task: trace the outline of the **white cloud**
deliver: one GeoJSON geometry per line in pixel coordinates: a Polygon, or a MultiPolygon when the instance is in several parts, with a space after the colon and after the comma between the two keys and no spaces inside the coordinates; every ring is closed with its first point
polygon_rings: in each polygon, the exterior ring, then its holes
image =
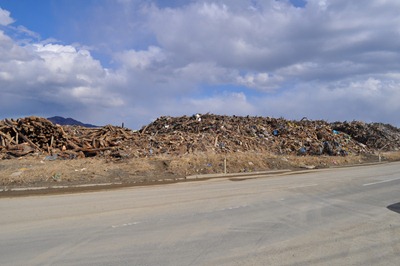
{"type": "Polygon", "coordinates": [[[240,76],[237,78],[237,82],[241,85],[243,85],[249,88],[255,88],[264,91],[271,91],[279,87],[280,84],[284,79],[280,76],[271,75],[267,73],[259,73],[255,74],[247,74],[244,76],[240,76]]]}
{"type": "Polygon", "coordinates": [[[220,5],[220,6],[214,3],[203,3],[198,11],[200,15],[204,16],[206,18],[221,20],[223,21],[229,18],[228,9],[226,5],[224,4],[220,5]]]}
{"type": "Polygon", "coordinates": [[[222,84],[231,83],[238,74],[237,71],[238,70],[225,68],[217,65],[213,62],[194,62],[186,65],[182,67],[175,69],[174,73],[178,79],[183,80],[187,80],[195,84],[201,83],[214,84],[222,84]]]}
{"type": "Polygon", "coordinates": [[[254,114],[256,109],[252,104],[248,102],[246,95],[243,93],[239,93],[223,92],[222,94],[210,97],[203,99],[185,99],[182,104],[187,113],[193,112],[191,113],[205,113],[209,112],[212,113],[232,115],[235,114],[240,114],[245,115],[250,114],[254,114]]]}
{"type": "Polygon", "coordinates": [[[99,61],[95,60],[91,57],[90,52],[86,50],[78,50],[74,47],[69,45],[47,44],[46,45],[36,44],[32,47],[34,52],[40,59],[38,62],[43,69],[42,75],[38,77],[42,83],[47,81],[61,84],[70,83],[89,83],[94,82],[88,78],[96,79],[105,75],[104,70],[99,61]]]}
{"type": "MultiPolygon", "coordinates": [[[[21,99],[21,104],[29,105],[30,112],[37,113],[44,108],[43,103],[48,103],[48,112],[55,115],[58,110],[68,110],[72,112],[89,108],[97,109],[122,106],[126,104],[120,94],[112,91],[110,84],[116,85],[116,75],[104,69],[100,62],[94,59],[89,51],[68,45],[34,43],[30,45],[20,46],[7,36],[0,32],[0,54],[4,55],[0,60],[1,69],[0,76],[0,85],[3,95],[21,99]],[[58,109],[53,109],[56,105],[58,109]]],[[[15,106],[7,108],[15,110],[0,110],[4,113],[11,112],[18,112],[19,109],[23,110],[27,107],[16,104],[15,106]]]]}
{"type": "Polygon", "coordinates": [[[14,40],[7,35],[2,31],[0,29],[0,63],[7,63],[13,60],[23,61],[32,59],[33,54],[28,50],[15,43],[14,40]]]}
{"type": "Polygon", "coordinates": [[[6,10],[5,10],[0,7],[0,25],[6,26],[14,22],[14,21],[10,16],[10,12],[6,10]]]}
{"type": "Polygon", "coordinates": [[[40,35],[37,33],[30,30],[25,27],[20,25],[20,26],[17,27],[16,30],[18,33],[28,36],[29,38],[33,38],[37,40],[41,39],[40,38],[40,35]]]}
{"type": "MultiPolygon", "coordinates": [[[[235,92],[223,91],[222,93],[206,97],[198,98],[189,95],[179,99],[175,98],[171,99],[158,99],[157,104],[154,105],[151,114],[153,114],[152,118],[154,119],[159,116],[164,115],[178,116],[181,115],[191,115],[197,113],[211,113],[231,115],[240,115],[257,114],[257,110],[247,98],[245,94],[241,92],[235,92]]],[[[150,123],[150,118],[143,120],[143,124],[150,123]]],[[[147,109],[147,113],[145,116],[150,117],[147,109]]],[[[140,109],[138,106],[136,110],[140,109]]]]}
{"type": "Polygon", "coordinates": [[[11,77],[10,73],[2,71],[1,73],[0,71],[0,80],[9,81],[13,80],[12,79],[12,75],[11,77]]]}
{"type": "Polygon", "coordinates": [[[121,64],[125,67],[144,70],[150,67],[154,64],[159,63],[165,60],[166,56],[160,48],[153,46],[149,46],[148,50],[142,51],[130,50],[124,51],[115,55],[115,59],[121,64]]]}
{"type": "MultiPolygon", "coordinates": [[[[22,45],[10,34],[0,31],[0,87],[4,95],[0,104],[16,95],[29,98],[29,102],[43,100],[53,108],[53,103],[67,110],[82,110],[93,119],[121,119],[135,127],[159,115],[168,114],[188,114],[199,112],[285,116],[295,118],[348,119],[382,120],[400,124],[396,114],[400,109],[400,32],[399,1],[308,0],[304,8],[296,8],[287,1],[244,1],[240,0],[188,1],[154,1],[158,4],[137,0],[106,1],[76,27],[70,27],[66,21],[65,28],[78,30],[76,36],[85,36],[75,41],[89,46],[60,44],[54,41],[40,42],[28,28],[18,28],[34,39],[22,45]],[[111,59],[110,65],[103,57],[103,64],[94,58],[93,53],[111,59]],[[229,93],[230,85],[236,87],[229,93]]],[[[8,11],[0,9],[0,24],[8,27],[13,21],[8,11]]]]}
{"type": "Polygon", "coordinates": [[[100,88],[94,87],[90,87],[81,86],[77,87],[74,87],[67,91],[66,90],[67,97],[69,94],[84,104],[94,105],[98,105],[102,107],[120,107],[124,105],[124,102],[122,98],[111,93],[103,90],[100,88]]]}
{"type": "Polygon", "coordinates": [[[384,77],[380,78],[367,78],[355,81],[351,79],[328,83],[314,82],[301,84],[294,89],[288,90],[280,94],[273,97],[261,97],[255,100],[252,104],[259,106],[258,112],[263,113],[267,113],[272,116],[281,116],[293,119],[300,119],[305,116],[311,119],[319,119],[333,121],[342,120],[362,120],[368,122],[381,122],[399,124],[397,114],[400,110],[400,79],[394,80],[386,80],[384,77]]]}

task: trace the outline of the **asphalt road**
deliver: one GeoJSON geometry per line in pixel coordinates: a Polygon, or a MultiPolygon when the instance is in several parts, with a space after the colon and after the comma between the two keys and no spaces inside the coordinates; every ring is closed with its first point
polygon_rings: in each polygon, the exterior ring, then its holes
{"type": "Polygon", "coordinates": [[[0,265],[250,265],[400,265],[400,207],[396,204],[400,202],[400,163],[319,171],[300,174],[274,176],[240,181],[214,180],[147,187],[142,187],[87,193],[0,199],[0,265]]]}

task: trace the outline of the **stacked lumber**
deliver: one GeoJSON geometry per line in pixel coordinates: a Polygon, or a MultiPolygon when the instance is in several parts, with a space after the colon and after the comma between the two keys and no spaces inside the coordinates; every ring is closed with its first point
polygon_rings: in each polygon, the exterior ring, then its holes
{"type": "Polygon", "coordinates": [[[368,124],[359,121],[329,123],[325,121],[310,121],[306,119],[299,121],[293,121],[280,118],[242,116],[224,116],[209,114],[175,117],[163,116],[138,131],[109,125],[96,128],[88,128],[80,126],[64,126],[56,125],[43,118],[37,117],[30,117],[13,120],[6,119],[0,122],[0,158],[10,158],[24,156],[28,154],[45,154],[52,158],[77,158],[95,156],[122,158],[123,157],[147,157],[157,155],[181,155],[198,152],[226,153],[255,151],[282,154],[344,156],[348,154],[361,154],[370,153],[376,150],[398,150],[400,145],[400,130],[390,125],[374,123],[368,124]]]}

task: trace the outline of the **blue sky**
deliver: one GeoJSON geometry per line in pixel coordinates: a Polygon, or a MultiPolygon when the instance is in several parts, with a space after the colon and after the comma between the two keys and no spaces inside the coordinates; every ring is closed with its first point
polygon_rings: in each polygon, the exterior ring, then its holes
{"type": "Polygon", "coordinates": [[[132,128],[138,128],[163,115],[189,115],[209,112],[218,114],[270,116],[297,119],[304,117],[331,121],[342,120],[362,120],[368,122],[382,122],[400,125],[400,42],[400,2],[395,0],[382,1],[328,0],[228,0],[201,1],[101,0],[0,0],[0,119],[34,115],[46,117],[59,115],[98,125],[123,123],[132,128]]]}

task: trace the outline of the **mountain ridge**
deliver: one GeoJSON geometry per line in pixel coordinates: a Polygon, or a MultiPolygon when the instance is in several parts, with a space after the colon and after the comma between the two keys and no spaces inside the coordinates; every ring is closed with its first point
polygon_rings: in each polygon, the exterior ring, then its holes
{"type": "Polygon", "coordinates": [[[65,125],[73,125],[86,127],[91,128],[98,127],[98,126],[81,122],[72,118],[66,118],[59,116],[53,116],[46,119],[50,121],[54,124],[65,125]]]}

